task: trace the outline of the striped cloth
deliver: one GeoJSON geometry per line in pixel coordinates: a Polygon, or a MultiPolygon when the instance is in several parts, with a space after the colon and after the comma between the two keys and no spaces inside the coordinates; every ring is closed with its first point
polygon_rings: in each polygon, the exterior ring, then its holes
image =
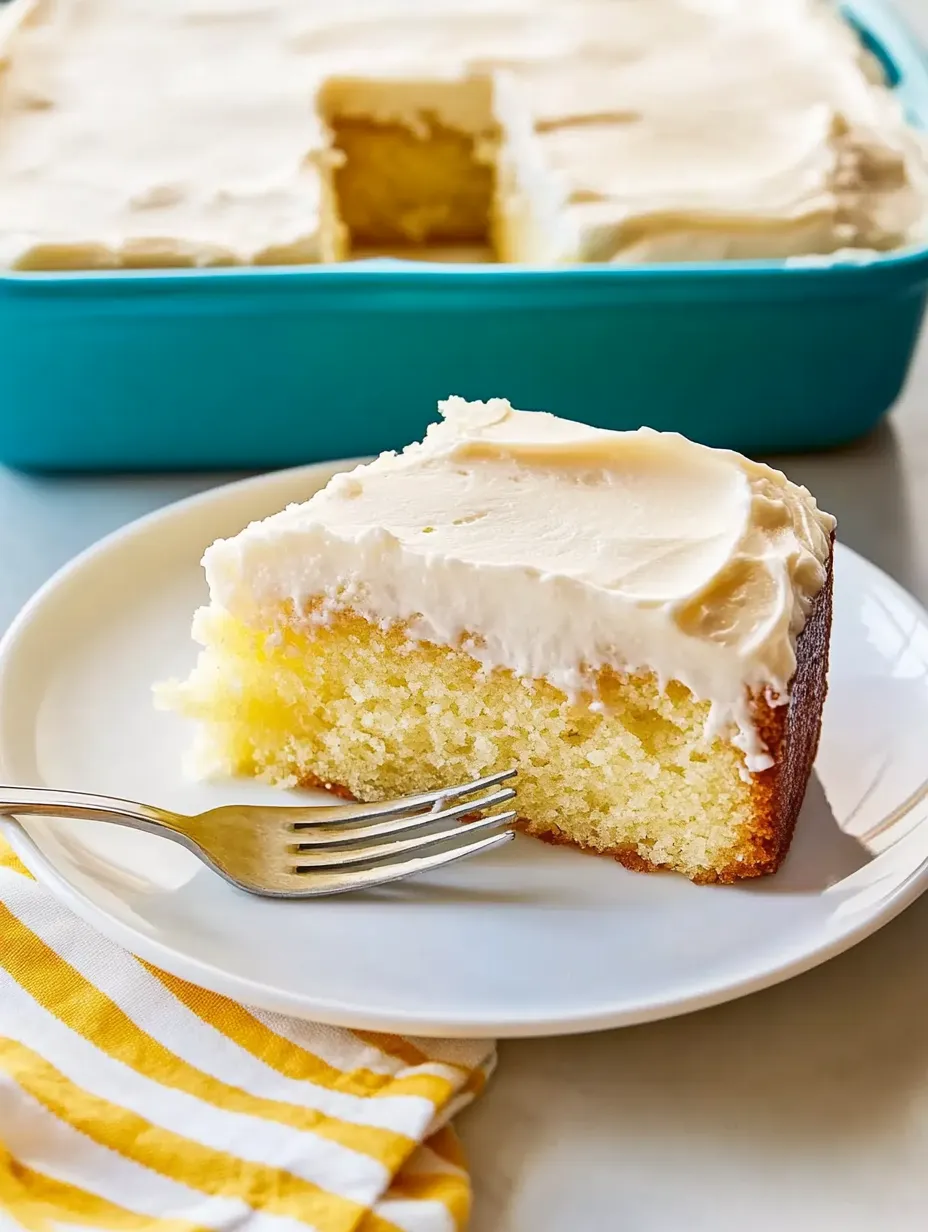
{"type": "Polygon", "coordinates": [[[449,1118],[480,1091],[495,1060],[489,1043],[419,1040],[334,1029],[246,1008],[154,969],[103,938],[59,905],[32,877],[0,838],[0,1231],[70,1232],[79,1228],[139,1232],[197,1232],[200,1228],[260,1232],[452,1232],[467,1225],[471,1186],[449,1118]]]}

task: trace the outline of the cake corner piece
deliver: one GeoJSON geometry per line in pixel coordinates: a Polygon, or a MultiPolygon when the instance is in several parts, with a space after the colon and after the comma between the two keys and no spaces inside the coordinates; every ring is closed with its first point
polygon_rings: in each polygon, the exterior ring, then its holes
{"type": "Polygon", "coordinates": [[[212,600],[196,617],[195,636],[204,648],[188,681],[162,695],[162,701],[197,720],[203,764],[285,785],[324,784],[363,801],[432,789],[516,766],[521,828],[537,837],[614,857],[632,869],[672,869],[698,882],[729,882],[775,872],[789,846],[816,752],[827,681],[834,523],[809,493],[767,466],[666,433],[609,431],[535,411],[517,411],[501,398],[475,404],[451,397],[423,440],[338,476],[307,500],[212,546],[204,559],[212,600]]]}

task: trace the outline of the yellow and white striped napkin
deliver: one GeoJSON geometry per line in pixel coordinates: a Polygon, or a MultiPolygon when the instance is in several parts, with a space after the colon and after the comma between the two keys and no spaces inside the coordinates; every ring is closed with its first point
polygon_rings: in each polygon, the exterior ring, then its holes
{"type": "Polygon", "coordinates": [[[67,1232],[77,1228],[142,1232],[197,1232],[201,1229],[270,1232],[447,1232],[467,1226],[471,1187],[450,1118],[480,1091],[496,1059],[489,1042],[429,1041],[334,1029],[246,1008],[154,969],[103,938],[56,902],[0,839],[0,1231],[67,1232]]]}

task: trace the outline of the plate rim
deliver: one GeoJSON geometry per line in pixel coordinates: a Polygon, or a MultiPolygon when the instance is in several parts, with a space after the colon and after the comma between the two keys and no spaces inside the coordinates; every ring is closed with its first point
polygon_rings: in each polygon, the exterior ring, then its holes
{"type": "MultiPolygon", "coordinates": [[[[789,955],[765,969],[682,995],[663,995],[642,1006],[606,1008],[596,1012],[582,1011],[541,1018],[436,1022],[423,1015],[382,1014],[373,1009],[361,1011],[321,997],[310,997],[242,976],[187,953],[129,926],[71,883],[25,829],[10,818],[0,817],[0,832],[30,873],[81,919],[128,952],[172,974],[239,1003],[339,1027],[395,1033],[468,1038],[524,1038],[582,1033],[635,1025],[681,1016],[746,996],[783,982],[839,956],[892,921],[928,889],[928,859],[901,880],[888,895],[846,928],[798,955],[789,955]]],[[[88,546],[53,573],[27,600],[0,639],[0,712],[6,703],[6,684],[22,637],[40,611],[84,567],[118,545],[155,526],[214,503],[220,496],[234,500],[236,494],[306,476],[313,478],[351,468],[362,459],[343,459],[298,466],[239,478],[169,503],[125,524],[88,546]]],[[[928,612],[918,599],[871,561],[841,542],[835,550],[856,560],[899,595],[928,625],[928,612]]],[[[908,812],[928,796],[928,778],[898,807],[908,812]]],[[[0,772],[8,760],[0,735],[0,772]]]]}

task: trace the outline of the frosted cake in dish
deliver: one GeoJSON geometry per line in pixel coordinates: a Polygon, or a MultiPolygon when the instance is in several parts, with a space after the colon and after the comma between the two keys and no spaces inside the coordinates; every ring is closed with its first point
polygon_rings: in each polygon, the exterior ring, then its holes
{"type": "Polygon", "coordinates": [[[39,269],[332,262],[374,251],[461,245],[487,259],[547,264],[773,257],[899,247],[924,237],[926,149],[882,79],[880,67],[826,0],[338,0],[16,0],[0,12],[0,265],[39,269]]]}
{"type": "Polygon", "coordinates": [[[189,681],[160,687],[159,703],[198,720],[197,771],[256,775],[280,785],[321,784],[365,801],[448,785],[516,766],[522,826],[531,834],[613,856],[633,869],[674,869],[697,881],[728,881],[773,872],[786,853],[814,759],[826,689],[834,522],[805,490],[772,469],[672,434],[606,431],[493,402],[449,400],[422,442],[336,477],[316,495],[209,547],[203,559],[212,601],[194,617],[194,635],[204,648],[189,681]]]}

